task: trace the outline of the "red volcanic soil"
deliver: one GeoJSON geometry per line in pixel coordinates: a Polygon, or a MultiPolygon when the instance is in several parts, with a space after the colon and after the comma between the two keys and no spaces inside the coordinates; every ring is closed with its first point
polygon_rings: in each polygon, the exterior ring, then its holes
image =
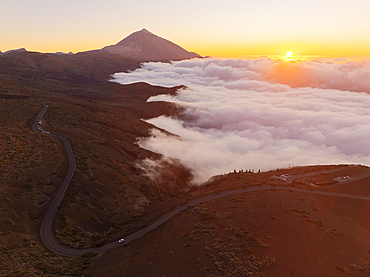
{"type": "Polygon", "coordinates": [[[143,175],[137,165],[140,160],[145,158],[160,159],[160,155],[142,149],[135,144],[136,138],[148,135],[148,129],[155,127],[140,119],[166,113],[170,114],[176,112],[176,108],[165,103],[145,103],[149,96],[164,93],[176,93],[176,88],[156,88],[142,83],[129,86],[123,86],[111,83],[78,85],[76,79],[69,79],[70,83],[63,83],[56,79],[36,77],[42,73],[36,71],[32,73],[35,78],[30,79],[23,76],[0,75],[0,219],[0,276],[38,276],[42,274],[54,274],[68,271],[72,275],[80,275],[89,264],[88,260],[66,259],[56,257],[43,249],[39,242],[39,227],[46,211],[62,182],[68,167],[63,146],[60,141],[49,136],[31,131],[31,126],[41,108],[40,104],[30,100],[32,98],[41,100],[49,106],[43,118],[43,129],[52,133],[62,134],[70,140],[76,158],[77,168],[69,188],[59,208],[55,225],[57,235],[61,241],[75,247],[84,247],[101,244],[118,236],[117,232],[121,232],[141,228],[133,223],[150,209],[151,204],[174,198],[190,189],[188,182],[191,176],[188,170],[176,162],[169,164],[163,164],[163,172],[159,172],[157,180],[153,181],[143,175]],[[69,262],[75,263],[72,269],[69,262]]]}
{"type": "MultiPolygon", "coordinates": [[[[45,81],[54,82],[60,85],[75,83],[75,87],[88,84],[92,84],[101,83],[109,79],[110,74],[136,69],[141,66],[139,62],[131,59],[109,53],[80,53],[73,55],[63,55],[49,54],[34,52],[16,51],[2,56],[0,56],[0,74],[32,78],[32,81],[45,81]]],[[[31,84],[29,78],[26,84],[31,84]]]]}
{"type": "MultiPolygon", "coordinates": [[[[187,209],[150,233],[126,246],[113,249],[99,255],[92,260],[93,266],[86,271],[94,276],[368,276],[370,272],[370,224],[368,218],[370,210],[370,201],[331,196],[317,195],[290,191],[269,190],[239,194],[206,202],[187,209]]],[[[195,193],[220,190],[225,186],[232,187],[267,184],[284,185],[284,181],[271,179],[271,175],[282,172],[273,172],[261,174],[229,174],[215,184],[211,184],[195,193]]],[[[368,178],[351,183],[317,188],[320,190],[370,196],[367,188],[368,178]]],[[[361,174],[370,170],[364,167],[352,168],[345,167],[342,171],[335,173],[336,177],[351,174],[361,174]]],[[[304,186],[304,183],[296,182],[295,186],[304,186]]],[[[298,169],[311,171],[312,167],[298,169]]],[[[322,167],[312,169],[322,171],[322,167]]]]}
{"type": "Polygon", "coordinates": [[[118,59],[112,68],[104,70],[104,64],[117,58],[107,53],[94,60],[90,54],[64,58],[41,54],[23,54],[14,54],[12,61],[1,59],[0,84],[0,276],[67,276],[221,276],[368,276],[370,272],[370,201],[333,196],[312,194],[290,191],[271,190],[245,193],[209,201],[187,209],[146,235],[128,245],[79,259],[70,259],[58,257],[43,249],[38,236],[41,220],[61,183],[67,169],[66,158],[60,141],[31,131],[30,126],[42,106],[24,97],[42,100],[49,105],[43,124],[44,130],[62,134],[69,138],[76,156],[77,168],[69,189],[58,210],[55,226],[61,241],[75,247],[85,247],[119,239],[149,224],[159,216],[192,199],[221,191],[253,186],[269,185],[286,186],[364,196],[370,196],[368,185],[370,178],[356,178],[369,173],[369,168],[361,166],[317,166],[293,168],[263,173],[234,173],[217,177],[202,187],[190,187],[189,182],[191,175],[188,170],[176,162],[164,165],[158,179],[152,180],[145,176],[138,166],[138,161],[148,158],[161,159],[160,155],[140,148],[135,142],[137,137],[147,136],[153,126],[140,119],[166,114],[175,115],[179,112],[175,106],[165,103],[145,103],[149,96],[165,93],[176,93],[176,88],[160,88],[141,83],[125,86],[105,82],[110,74],[118,69],[136,68],[139,63],[118,59]],[[319,174],[294,179],[291,183],[271,176],[284,174],[295,175],[315,172],[319,174]],[[334,181],[338,176],[353,178],[348,181],[334,181]],[[49,70],[49,64],[59,64],[55,70],[49,70]],[[339,170],[323,173],[319,172],[333,169],[339,170]]]}

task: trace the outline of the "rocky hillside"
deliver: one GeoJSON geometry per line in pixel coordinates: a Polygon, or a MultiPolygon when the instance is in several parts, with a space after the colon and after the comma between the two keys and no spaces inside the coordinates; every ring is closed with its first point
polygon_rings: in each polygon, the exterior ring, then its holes
{"type": "Polygon", "coordinates": [[[152,33],[145,29],[133,33],[115,45],[107,46],[100,50],[103,52],[107,52],[124,56],[133,59],[141,61],[150,61],[173,60],[180,60],[198,57],[201,57],[198,54],[191,52],[186,51],[186,50],[170,41],[160,37],[152,33]]]}

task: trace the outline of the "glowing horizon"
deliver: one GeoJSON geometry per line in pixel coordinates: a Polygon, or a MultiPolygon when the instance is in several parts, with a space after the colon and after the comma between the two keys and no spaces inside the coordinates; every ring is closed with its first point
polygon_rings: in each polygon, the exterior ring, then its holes
{"type": "Polygon", "coordinates": [[[350,2],[342,0],[282,1],[265,0],[257,1],[237,1],[226,3],[222,1],[190,0],[186,2],[159,0],[155,2],[144,0],[140,4],[119,2],[112,0],[103,1],[93,0],[66,0],[62,3],[44,0],[27,1],[17,0],[3,3],[0,13],[0,24],[7,27],[1,29],[0,50],[4,52],[24,47],[29,51],[48,53],[57,52],[80,52],[101,48],[105,46],[115,44],[125,37],[134,32],[145,28],[157,35],[173,42],[188,50],[204,56],[237,57],[253,55],[284,55],[290,49],[296,56],[309,55],[331,57],[349,57],[370,55],[370,39],[366,34],[366,27],[370,25],[370,18],[368,14],[370,7],[370,1],[354,0],[350,2]],[[159,21],[157,15],[163,15],[159,21]]]}
{"type": "MultiPolygon", "coordinates": [[[[232,57],[239,58],[245,56],[280,56],[284,57],[287,51],[292,51],[295,57],[305,56],[326,57],[330,58],[337,57],[362,57],[370,55],[370,44],[365,46],[358,45],[345,47],[343,44],[337,45],[332,45],[328,44],[324,45],[315,45],[311,43],[306,44],[297,42],[293,43],[286,42],[288,43],[281,43],[266,45],[246,45],[223,47],[220,45],[214,45],[207,47],[206,45],[202,46],[198,46],[199,51],[197,53],[204,56],[225,57],[232,57]]],[[[187,51],[194,51],[193,47],[192,49],[187,51]]]]}
{"type": "MultiPolygon", "coordinates": [[[[286,53],[289,49],[293,49],[294,57],[325,57],[329,58],[342,57],[361,57],[370,56],[370,46],[360,46],[350,49],[329,47],[331,45],[321,46],[323,47],[309,45],[305,47],[302,43],[299,47],[292,44],[286,43],[287,46],[283,46],[279,44],[266,46],[262,45],[253,47],[244,45],[234,46],[200,45],[196,43],[186,43],[180,44],[173,40],[169,39],[171,41],[189,51],[198,53],[202,56],[206,56],[232,58],[240,58],[248,56],[279,56],[284,57],[286,53]],[[357,48],[357,51],[352,50],[357,48]]],[[[17,49],[24,48],[28,51],[34,52],[49,53],[61,52],[66,53],[71,52],[75,53],[98,49],[102,48],[109,45],[116,44],[120,39],[114,42],[109,41],[105,43],[102,41],[95,41],[93,40],[82,43],[76,43],[74,46],[73,43],[45,42],[43,45],[31,43],[27,45],[20,44],[14,44],[14,47],[10,46],[6,49],[0,49],[0,51],[4,52],[17,49]]],[[[122,39],[131,34],[129,33],[123,36],[122,39]]],[[[136,29],[131,32],[137,31],[136,29]]]]}

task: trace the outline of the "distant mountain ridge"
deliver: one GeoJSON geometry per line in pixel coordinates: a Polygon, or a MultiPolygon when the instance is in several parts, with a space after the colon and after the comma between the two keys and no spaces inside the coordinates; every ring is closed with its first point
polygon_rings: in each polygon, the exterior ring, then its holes
{"type": "MultiPolygon", "coordinates": [[[[28,51],[24,48],[18,48],[20,49],[15,49],[4,52],[1,52],[0,50],[0,55],[3,55],[8,54],[14,52],[30,52],[28,51]]],[[[54,53],[45,53],[47,54],[51,54],[66,55],[73,55],[75,54],[71,52],[67,53],[61,52],[58,52],[54,53]]]]}
{"type": "MultiPolygon", "coordinates": [[[[170,41],[154,34],[144,28],[141,30],[131,34],[116,44],[104,47],[102,49],[80,52],[80,53],[92,53],[90,54],[107,53],[118,55],[141,62],[148,61],[158,61],[181,60],[193,58],[202,58],[200,55],[194,52],[190,52],[170,41]]],[[[1,56],[15,52],[28,52],[25,48],[21,48],[2,52],[0,50],[0,56],[1,56]]],[[[56,54],[62,56],[71,56],[76,55],[71,52],[67,53],[59,52],[48,54],[56,54]]]]}
{"type": "Polygon", "coordinates": [[[97,51],[102,52],[108,52],[113,54],[117,54],[129,58],[141,61],[152,61],[175,60],[180,60],[194,58],[200,58],[201,56],[196,53],[188,51],[176,44],[170,41],[160,37],[152,33],[145,29],[141,30],[133,33],[114,45],[107,46],[97,51]]]}
{"type": "Polygon", "coordinates": [[[10,51],[2,52],[0,50],[0,55],[4,55],[7,54],[14,52],[26,52],[28,51],[24,48],[19,48],[21,49],[8,50],[10,51]]]}

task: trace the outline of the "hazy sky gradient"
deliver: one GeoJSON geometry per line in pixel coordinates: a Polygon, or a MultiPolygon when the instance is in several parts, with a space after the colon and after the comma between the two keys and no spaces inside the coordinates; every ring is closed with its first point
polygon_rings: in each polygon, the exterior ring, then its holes
{"type": "Polygon", "coordinates": [[[136,1],[59,0],[55,1],[45,0],[12,0],[1,3],[0,16],[0,50],[4,51],[23,47],[28,50],[44,52],[68,51],[77,52],[100,48],[116,43],[131,33],[144,28],[160,36],[170,40],[190,51],[197,52],[202,55],[223,56],[265,55],[284,55],[289,49],[297,55],[320,55],[349,56],[370,55],[370,38],[368,31],[370,24],[370,0],[284,0],[280,1],[272,0],[197,1],[193,0],[183,1],[164,0],[150,1],[146,0],[136,1]]]}

